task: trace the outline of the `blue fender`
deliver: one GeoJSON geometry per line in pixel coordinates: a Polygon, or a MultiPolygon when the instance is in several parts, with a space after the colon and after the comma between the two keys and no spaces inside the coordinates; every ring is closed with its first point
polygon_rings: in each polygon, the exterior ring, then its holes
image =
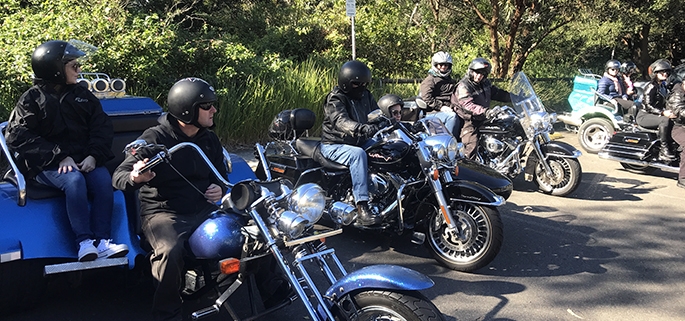
{"type": "Polygon", "coordinates": [[[361,269],[348,274],[344,276],[327,289],[324,297],[333,298],[339,298],[344,296],[353,291],[368,289],[403,290],[423,290],[431,287],[435,284],[430,278],[423,274],[414,270],[400,266],[394,265],[373,265],[361,269]]]}

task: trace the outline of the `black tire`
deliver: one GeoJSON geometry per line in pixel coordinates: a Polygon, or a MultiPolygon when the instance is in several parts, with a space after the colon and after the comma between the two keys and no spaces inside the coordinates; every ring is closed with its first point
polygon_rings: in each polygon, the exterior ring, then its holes
{"type": "Polygon", "coordinates": [[[503,241],[503,229],[500,215],[497,208],[459,202],[455,202],[450,208],[455,222],[462,232],[460,236],[446,230],[447,225],[442,215],[435,208],[435,213],[431,216],[427,232],[428,236],[428,246],[437,261],[451,269],[464,272],[471,272],[487,265],[496,257],[503,241]]]}
{"type": "Polygon", "coordinates": [[[43,260],[18,260],[0,264],[0,315],[5,315],[21,311],[27,309],[36,305],[38,301],[45,291],[47,284],[47,278],[43,276],[44,266],[47,263],[43,260]]]}
{"type": "Polygon", "coordinates": [[[620,163],[623,168],[631,172],[643,174],[649,174],[654,173],[657,169],[658,168],[647,166],[630,164],[621,162],[623,163],[620,163]]]}
{"type": "Polygon", "coordinates": [[[615,131],[613,124],[605,118],[597,117],[595,118],[591,118],[586,121],[579,127],[578,134],[579,143],[586,152],[596,154],[602,149],[613,135],[615,131]]]}
{"type": "MultiPolygon", "coordinates": [[[[348,302],[342,302],[340,305],[344,308],[349,310],[350,320],[394,320],[417,321],[437,321],[444,320],[443,315],[435,305],[418,291],[388,291],[372,290],[370,291],[362,291],[352,295],[350,304],[354,304],[354,307],[348,306],[348,302]]],[[[345,320],[341,310],[332,311],[337,320],[345,320]]]]}
{"type": "Polygon", "coordinates": [[[564,196],[573,192],[578,186],[581,180],[582,172],[581,166],[579,162],[576,158],[572,158],[549,156],[548,161],[553,173],[553,177],[548,177],[541,162],[538,163],[535,169],[535,182],[540,190],[545,193],[557,196],[564,196]]]}

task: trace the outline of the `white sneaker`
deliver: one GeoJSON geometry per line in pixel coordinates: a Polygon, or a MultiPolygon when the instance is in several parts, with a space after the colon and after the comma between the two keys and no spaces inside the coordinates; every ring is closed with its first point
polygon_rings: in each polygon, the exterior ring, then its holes
{"type": "Polygon", "coordinates": [[[87,239],[80,242],[79,245],[78,256],[78,260],[81,262],[91,261],[95,260],[98,256],[98,250],[93,244],[95,240],[87,239]]]}
{"type": "Polygon", "coordinates": [[[97,247],[97,258],[117,258],[125,256],[128,252],[128,248],[126,244],[119,244],[111,243],[111,239],[102,239],[97,247]]]}

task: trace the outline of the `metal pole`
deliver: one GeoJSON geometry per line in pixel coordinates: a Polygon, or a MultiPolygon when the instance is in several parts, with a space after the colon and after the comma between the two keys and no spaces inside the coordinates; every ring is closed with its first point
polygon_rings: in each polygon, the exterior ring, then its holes
{"type": "Polygon", "coordinates": [[[351,21],[351,30],[352,50],[352,60],[356,60],[356,53],[355,34],[355,17],[353,16],[350,17],[351,21]]]}

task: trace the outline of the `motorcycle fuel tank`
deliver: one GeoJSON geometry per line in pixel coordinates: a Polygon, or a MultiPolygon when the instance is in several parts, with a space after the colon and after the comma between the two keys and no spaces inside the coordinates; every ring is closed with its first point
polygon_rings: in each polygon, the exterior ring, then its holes
{"type": "Polygon", "coordinates": [[[517,122],[515,116],[507,116],[509,117],[493,119],[493,121],[484,123],[479,129],[481,134],[488,134],[499,135],[514,132],[517,122]]]}
{"type": "Polygon", "coordinates": [[[383,144],[376,147],[373,147],[367,150],[369,164],[385,166],[391,165],[401,167],[405,165],[402,161],[409,153],[410,147],[408,144],[402,141],[396,141],[383,144]]]}

